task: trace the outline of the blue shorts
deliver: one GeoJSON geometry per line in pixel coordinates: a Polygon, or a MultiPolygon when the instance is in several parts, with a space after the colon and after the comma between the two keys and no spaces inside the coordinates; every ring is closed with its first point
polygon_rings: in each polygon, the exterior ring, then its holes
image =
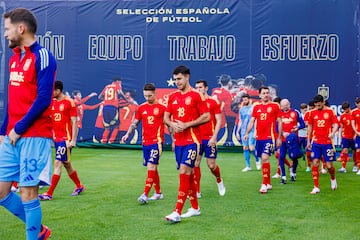
{"type": "Polygon", "coordinates": [[[118,123],[119,116],[118,112],[118,108],[114,106],[110,105],[107,105],[103,107],[103,119],[104,127],[109,127],[115,125],[119,124],[118,123]]]}
{"type": "Polygon", "coordinates": [[[355,141],[354,139],[355,145],[355,149],[360,149],[360,136],[356,136],[355,141]]]}
{"type": "Polygon", "coordinates": [[[256,143],[255,152],[256,150],[256,156],[261,158],[262,154],[266,154],[270,156],[271,156],[274,150],[274,144],[272,140],[270,139],[268,140],[257,140],[256,143]]]}
{"type": "Polygon", "coordinates": [[[252,131],[248,134],[248,138],[245,142],[244,137],[245,136],[241,136],[241,142],[243,146],[247,147],[251,146],[255,146],[256,144],[256,138],[254,136],[254,132],[252,131]]]}
{"type": "Polygon", "coordinates": [[[322,155],[323,157],[325,162],[330,162],[335,160],[335,152],[332,144],[320,144],[314,143],[312,144],[311,153],[311,159],[321,159],[322,155]]]}
{"type": "Polygon", "coordinates": [[[352,139],[342,138],[341,144],[342,148],[346,148],[355,150],[355,141],[352,139]]]}
{"type": "Polygon", "coordinates": [[[52,152],[51,147],[52,139],[36,137],[20,138],[14,147],[10,142],[7,135],[0,146],[0,182],[12,182],[14,181],[19,182],[19,186],[23,187],[30,186],[37,186],[40,182],[45,185],[49,185],[51,180],[52,168],[52,152]]]}
{"type": "Polygon", "coordinates": [[[142,147],[143,151],[143,166],[147,166],[148,163],[155,164],[153,165],[158,165],[159,163],[160,156],[162,152],[163,146],[163,144],[156,144],[158,143],[146,146],[144,146],[142,147]]]}
{"type": "Polygon", "coordinates": [[[55,147],[55,160],[61,161],[64,162],[70,161],[71,149],[72,148],[67,148],[65,139],[64,141],[54,143],[55,147]]]}
{"type": "Polygon", "coordinates": [[[208,141],[210,140],[202,140],[202,145],[201,143],[200,148],[199,155],[202,156],[204,152],[206,158],[216,159],[217,155],[217,149],[216,145],[214,146],[208,146],[208,141]]]}
{"type": "Polygon", "coordinates": [[[177,165],[177,169],[181,168],[180,167],[180,164],[183,164],[188,166],[192,168],[194,167],[195,161],[199,153],[200,149],[200,145],[196,143],[192,143],[194,144],[191,144],[183,146],[175,146],[174,152],[175,150],[175,156],[177,165]]]}

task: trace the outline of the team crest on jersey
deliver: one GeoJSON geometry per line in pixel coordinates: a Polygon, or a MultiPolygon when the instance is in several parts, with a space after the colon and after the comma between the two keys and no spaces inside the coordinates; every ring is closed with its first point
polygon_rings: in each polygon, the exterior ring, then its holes
{"type": "Polygon", "coordinates": [[[32,60],[33,59],[27,59],[23,67],[23,70],[26,71],[28,70],[31,64],[32,60]]]}
{"type": "Polygon", "coordinates": [[[159,108],[154,108],[153,113],[154,115],[158,115],[159,113],[159,108]]]}
{"type": "Polygon", "coordinates": [[[65,110],[64,109],[64,104],[60,104],[59,109],[61,111],[65,110]]]}
{"type": "Polygon", "coordinates": [[[267,110],[268,113],[272,112],[272,107],[268,107],[267,110]]]}
{"type": "Polygon", "coordinates": [[[188,105],[192,104],[191,103],[192,98],[189,96],[185,99],[185,104],[188,105]]]}
{"type": "Polygon", "coordinates": [[[291,118],[295,118],[296,116],[294,112],[291,112],[290,115],[291,118]]]}
{"type": "Polygon", "coordinates": [[[324,113],[324,119],[328,119],[329,118],[329,114],[328,113],[324,113]]]}

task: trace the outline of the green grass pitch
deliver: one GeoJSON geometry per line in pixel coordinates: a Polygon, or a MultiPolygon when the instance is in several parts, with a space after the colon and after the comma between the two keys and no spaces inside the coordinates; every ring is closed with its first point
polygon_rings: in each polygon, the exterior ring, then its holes
{"type": "MultiPolygon", "coordinates": [[[[77,197],[70,196],[74,186],[63,168],[62,177],[56,190],[52,201],[42,202],[43,222],[52,229],[52,240],[139,239],[275,239],[314,239],[318,240],[339,239],[359,239],[360,187],[360,177],[351,172],[352,162],[347,165],[348,174],[337,173],[338,190],[331,192],[329,174],[319,176],[321,193],[317,195],[309,195],[313,185],[310,173],[305,173],[305,162],[301,160],[297,176],[297,182],[280,185],[278,179],[272,179],[273,190],[265,195],[259,194],[262,172],[254,170],[246,173],[240,172],[245,166],[242,153],[219,153],[218,161],[226,188],[226,194],[223,198],[218,195],[215,179],[208,169],[204,159],[201,165],[202,169],[201,190],[203,196],[199,201],[202,216],[184,219],[178,224],[168,224],[164,217],[174,209],[177,198],[178,176],[173,153],[169,151],[163,152],[159,170],[164,199],[141,205],[136,201],[143,190],[146,174],[146,168],[142,166],[142,154],[141,150],[77,148],[73,150],[72,161],[86,189],[84,193],[77,197]]],[[[25,239],[24,225],[4,209],[0,207],[0,240],[25,239]]],[[[273,157],[271,161],[272,170],[271,175],[275,173],[277,162],[273,157]]],[[[190,207],[188,200],[183,211],[190,207]]],[[[340,168],[340,163],[335,162],[336,169],[340,168]]]]}

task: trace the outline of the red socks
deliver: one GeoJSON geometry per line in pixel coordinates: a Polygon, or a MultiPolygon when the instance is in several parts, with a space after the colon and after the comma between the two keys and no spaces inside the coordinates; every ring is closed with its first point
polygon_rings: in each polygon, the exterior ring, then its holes
{"type": "Polygon", "coordinates": [[[214,170],[211,169],[212,174],[216,177],[217,184],[218,183],[222,182],[221,181],[220,169],[218,165],[217,164],[214,170]]]}
{"type": "Polygon", "coordinates": [[[270,163],[268,162],[262,164],[262,168],[263,182],[261,183],[266,184],[271,184],[270,181],[270,163]]]}
{"type": "Polygon", "coordinates": [[[194,170],[194,183],[196,191],[196,192],[200,193],[200,184],[201,174],[201,170],[199,166],[197,168],[195,165],[194,170]]]}
{"type": "Polygon", "coordinates": [[[178,198],[175,209],[174,211],[178,212],[180,215],[182,212],[183,207],[188,195],[190,188],[190,175],[182,174],[179,175],[180,180],[178,192],[178,198]]]}
{"type": "Polygon", "coordinates": [[[53,174],[50,187],[49,188],[47,192],[48,194],[52,196],[55,189],[60,179],[60,175],[54,174],[53,174]]]}
{"type": "Polygon", "coordinates": [[[318,167],[313,166],[312,169],[312,173],[314,184],[315,187],[319,188],[319,176],[318,167]]]}
{"type": "Polygon", "coordinates": [[[76,170],[74,171],[70,174],[69,175],[69,176],[75,184],[77,188],[81,187],[80,179],[79,178],[77,174],[76,170]]]}

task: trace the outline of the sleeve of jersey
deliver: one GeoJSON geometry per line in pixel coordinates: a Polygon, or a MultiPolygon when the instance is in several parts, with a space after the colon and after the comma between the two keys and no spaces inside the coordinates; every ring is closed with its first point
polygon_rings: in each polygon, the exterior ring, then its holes
{"type": "Polygon", "coordinates": [[[300,112],[297,110],[294,111],[297,113],[297,120],[299,124],[298,129],[302,129],[305,128],[305,123],[302,117],[301,116],[300,112]]]}
{"type": "Polygon", "coordinates": [[[37,73],[37,97],[31,107],[28,113],[15,125],[14,129],[17,134],[21,134],[25,132],[33,123],[50,105],[52,101],[53,89],[54,82],[56,71],[56,62],[54,58],[45,48],[41,48],[37,54],[36,66],[35,66],[37,73]]]}
{"type": "Polygon", "coordinates": [[[7,131],[8,119],[8,113],[7,108],[6,106],[5,117],[0,129],[0,134],[1,136],[5,136],[7,131]]]}
{"type": "Polygon", "coordinates": [[[76,117],[78,116],[77,112],[77,108],[75,102],[73,100],[69,99],[71,107],[70,112],[70,116],[72,117],[76,117]]]}
{"type": "Polygon", "coordinates": [[[204,114],[205,113],[210,111],[208,105],[207,106],[206,101],[204,97],[198,93],[199,99],[198,107],[200,115],[204,114]]]}
{"type": "Polygon", "coordinates": [[[135,120],[136,118],[139,122],[141,119],[141,113],[142,111],[141,110],[142,106],[139,106],[135,114],[135,120]]]}

